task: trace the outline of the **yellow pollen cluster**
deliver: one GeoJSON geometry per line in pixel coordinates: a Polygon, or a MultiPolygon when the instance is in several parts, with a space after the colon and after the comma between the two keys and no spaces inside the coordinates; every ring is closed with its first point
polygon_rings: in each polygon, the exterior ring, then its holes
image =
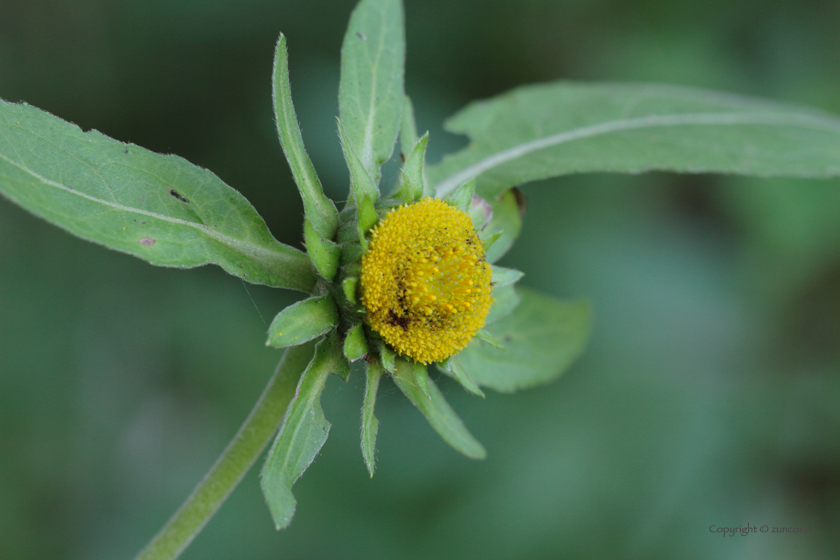
{"type": "Polygon", "coordinates": [[[491,266],[486,263],[484,249],[467,214],[439,199],[427,198],[416,203],[398,208],[387,215],[373,231],[369,251],[363,256],[361,277],[362,297],[372,328],[399,353],[424,364],[445,359],[463,349],[483,325],[491,304],[491,266]]]}

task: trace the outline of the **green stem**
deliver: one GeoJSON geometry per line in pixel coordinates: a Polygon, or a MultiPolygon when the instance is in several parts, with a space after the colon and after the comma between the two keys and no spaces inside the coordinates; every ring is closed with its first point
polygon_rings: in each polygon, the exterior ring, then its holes
{"type": "Polygon", "coordinates": [[[293,397],[300,376],[313,356],[314,344],[308,343],[287,350],[264,391],[240,429],[211,469],[180,508],[170,519],[162,529],[137,556],[134,560],[173,560],[178,557],[214,514],[247,472],[264,449],[283,420],[287,408],[293,397]]]}

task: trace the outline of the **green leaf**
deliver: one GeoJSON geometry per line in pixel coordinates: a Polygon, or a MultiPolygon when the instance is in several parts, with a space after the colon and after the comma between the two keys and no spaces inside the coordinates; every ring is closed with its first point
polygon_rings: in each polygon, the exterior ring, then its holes
{"type": "Polygon", "coordinates": [[[403,12],[400,0],[362,0],[354,10],[342,45],[341,72],[339,94],[339,112],[349,143],[353,147],[365,169],[375,184],[379,183],[380,167],[391,155],[398,131],[402,114],[405,47],[403,12]]]}
{"type": "Polygon", "coordinates": [[[350,173],[350,198],[348,202],[360,207],[363,200],[369,200],[376,201],[379,197],[378,187],[365,167],[359,158],[358,154],[354,148],[340,119],[336,119],[340,141],[344,157],[350,173]]]}
{"type": "Polygon", "coordinates": [[[503,286],[495,286],[492,292],[493,302],[484,323],[489,325],[509,315],[520,303],[520,297],[513,285],[505,285],[503,286]]]}
{"type": "Polygon", "coordinates": [[[314,357],[301,377],[297,387],[294,399],[288,407],[284,420],[269,452],[261,474],[261,486],[277,530],[288,526],[294,514],[296,501],[290,488],[312,462],[327,438],[331,425],[325,418],[319,400],[329,374],[347,366],[333,337],[328,337],[317,344],[314,357]]]}
{"type": "Polygon", "coordinates": [[[428,396],[415,382],[414,364],[398,358],[393,376],[394,381],[401,390],[426,418],[438,434],[451,446],[468,457],[475,459],[482,459],[486,457],[486,452],[483,447],[469,432],[444,398],[440,391],[432,380],[428,378],[428,396]]]}
{"type": "Polygon", "coordinates": [[[524,197],[518,189],[511,189],[500,198],[492,204],[493,212],[491,219],[482,229],[479,233],[480,238],[486,242],[496,235],[501,234],[492,243],[487,250],[486,261],[492,263],[498,261],[513,245],[521,230],[522,224],[522,215],[524,211],[524,197]]]}
{"type": "Polygon", "coordinates": [[[305,216],[304,221],[304,239],[308,254],[317,271],[327,280],[331,281],[335,276],[338,270],[341,250],[337,244],[329,240],[324,238],[316,231],[309,218],[305,216]]]}
{"type": "Polygon", "coordinates": [[[245,198],[210,172],[173,155],[162,155],[109,138],[96,131],[83,132],[76,126],[29,105],[0,101],[0,193],[34,214],[82,238],[138,257],[155,265],[188,268],[215,263],[229,273],[250,282],[305,291],[310,291],[316,281],[308,257],[300,251],[277,242],[271,235],[264,221],[245,198]]]}
{"type": "Polygon", "coordinates": [[[457,357],[470,376],[477,384],[503,392],[508,392],[550,382],[564,372],[582,352],[589,336],[591,320],[591,308],[585,301],[566,302],[520,287],[522,299],[518,307],[507,317],[486,327],[487,332],[504,346],[504,350],[498,350],[474,338],[457,357]]]}
{"type": "Polygon", "coordinates": [[[375,361],[367,364],[366,373],[366,386],[362,412],[361,445],[362,452],[365,463],[371,477],[373,477],[375,466],[375,443],[378,430],[378,421],[374,414],[374,410],[378,388],[381,376],[386,372],[379,363],[375,361]]]}
{"type": "Polygon", "coordinates": [[[429,169],[429,176],[441,197],[470,178],[477,177],[478,193],[492,200],[515,184],[578,172],[641,172],[651,170],[686,172],[722,172],[766,176],[830,177],[840,175],[840,121],[836,116],[807,108],[686,87],[644,84],[588,84],[560,82],[519,88],[490,100],[473,103],[445,123],[446,130],[470,136],[470,146],[429,169]]]}
{"type": "Polygon", "coordinates": [[[457,359],[457,356],[451,356],[445,360],[437,363],[438,369],[451,376],[457,381],[468,391],[485,399],[484,394],[478,386],[472,379],[457,359]]]}
{"type": "Polygon", "coordinates": [[[414,112],[413,105],[409,97],[405,95],[403,100],[401,121],[400,130],[400,141],[402,154],[407,158],[411,150],[413,150],[419,140],[414,112]]]}
{"type": "Polygon", "coordinates": [[[339,321],[338,311],[332,299],[328,294],[323,296],[314,297],[300,301],[282,310],[274,319],[269,328],[269,335],[266,345],[280,348],[298,345],[316,338],[337,326],[339,321]]]}
{"type": "Polygon", "coordinates": [[[285,37],[281,33],[276,46],[273,73],[273,99],[277,129],[281,145],[302,198],[305,214],[311,221],[315,229],[327,240],[333,239],[338,225],[338,214],[334,203],[326,197],[314,167],[306,151],[292,101],[288,67],[288,57],[285,37]]]}

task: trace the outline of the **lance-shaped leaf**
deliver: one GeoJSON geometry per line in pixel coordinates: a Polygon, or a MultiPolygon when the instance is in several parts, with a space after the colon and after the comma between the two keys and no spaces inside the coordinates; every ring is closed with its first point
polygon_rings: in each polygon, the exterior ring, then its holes
{"type": "Polygon", "coordinates": [[[327,240],[332,240],[338,226],[338,214],[334,203],[326,197],[313,165],[306,151],[292,101],[288,67],[288,56],[285,37],[281,34],[276,46],[273,73],[273,100],[277,129],[281,145],[302,198],[305,213],[315,229],[327,240]]]}
{"type": "Polygon", "coordinates": [[[467,134],[472,139],[468,147],[428,170],[440,197],[475,176],[479,195],[492,200],[512,186],[529,181],[578,172],[641,172],[649,170],[666,170],[682,172],[723,172],[767,176],[831,177],[840,174],[840,120],[833,115],[806,108],[685,87],[644,84],[585,84],[561,82],[519,88],[492,99],[473,103],[445,123],[448,131],[467,134]]]}
{"type": "Polygon", "coordinates": [[[369,172],[363,164],[354,148],[340,119],[336,119],[342,151],[350,173],[350,200],[358,207],[361,201],[367,198],[374,200],[378,199],[379,193],[378,188],[369,172]]]}
{"type": "Polygon", "coordinates": [[[591,320],[591,309],[587,302],[565,302],[521,287],[522,300],[516,309],[507,317],[486,327],[486,331],[504,346],[504,350],[497,349],[477,339],[473,339],[456,357],[477,384],[503,392],[508,392],[549,382],[564,372],[582,352],[589,336],[591,320]]]}
{"type": "Polygon", "coordinates": [[[402,114],[405,47],[403,12],[400,0],[362,0],[352,14],[342,47],[339,104],[340,119],[346,130],[348,143],[353,148],[374,184],[379,184],[380,167],[391,155],[399,127],[402,114]]]}
{"type": "Polygon", "coordinates": [[[375,470],[375,443],[378,430],[378,421],[374,414],[374,410],[378,388],[381,377],[385,372],[384,368],[376,361],[367,364],[366,373],[366,386],[362,411],[361,446],[363,457],[371,478],[375,470]]]}
{"type": "Polygon", "coordinates": [[[266,345],[280,348],[298,345],[316,338],[337,326],[339,321],[338,311],[331,296],[323,295],[302,300],[282,310],[273,320],[269,328],[269,335],[266,345]]]}
{"type": "Polygon", "coordinates": [[[327,438],[331,425],[325,418],[319,400],[328,376],[348,366],[334,337],[328,337],[317,344],[314,357],[299,380],[294,398],[288,408],[282,425],[270,449],[261,474],[261,486],[277,529],[286,528],[294,515],[296,502],[290,488],[312,462],[327,438]]]}
{"type": "Polygon", "coordinates": [[[302,252],[277,242],[270,233],[264,221],[244,197],[209,171],[196,166],[177,156],[156,154],[137,146],[116,141],[96,131],[83,132],[79,127],[26,104],[13,104],[0,100],[0,193],[34,214],[82,238],[138,257],[155,265],[185,268],[214,264],[247,281],[309,292],[315,280],[308,257],[302,252]]]}
{"type": "Polygon", "coordinates": [[[486,457],[486,452],[482,445],[469,432],[455,413],[433,381],[427,379],[427,393],[417,384],[413,364],[398,358],[393,376],[394,381],[401,390],[426,418],[438,434],[451,446],[468,457],[476,459],[482,459],[486,457]]]}

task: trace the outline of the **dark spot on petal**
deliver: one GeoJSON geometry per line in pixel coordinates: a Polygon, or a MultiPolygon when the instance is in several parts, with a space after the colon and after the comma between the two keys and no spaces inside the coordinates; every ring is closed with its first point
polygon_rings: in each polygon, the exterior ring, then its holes
{"type": "Polygon", "coordinates": [[[389,310],[388,315],[387,321],[390,325],[394,326],[398,326],[405,331],[407,331],[408,327],[411,322],[411,318],[397,315],[393,310],[389,310]]]}
{"type": "Polygon", "coordinates": [[[146,237],[139,239],[139,243],[146,246],[150,246],[154,245],[156,241],[150,238],[146,237]]]}
{"type": "Polygon", "coordinates": [[[174,189],[171,189],[169,192],[170,195],[175,198],[181,202],[188,204],[189,204],[189,201],[174,189]]]}

